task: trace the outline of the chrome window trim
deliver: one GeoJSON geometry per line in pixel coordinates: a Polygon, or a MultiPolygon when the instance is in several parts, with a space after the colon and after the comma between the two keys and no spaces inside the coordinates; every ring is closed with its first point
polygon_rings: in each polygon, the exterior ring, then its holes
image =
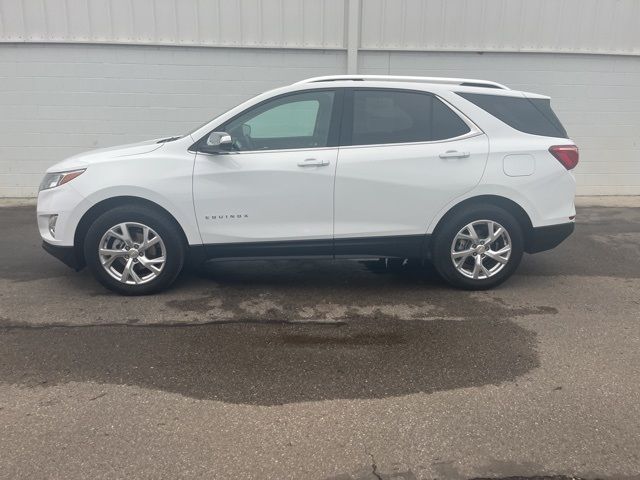
{"type": "Polygon", "coordinates": [[[448,107],[469,127],[470,131],[460,136],[442,139],[426,141],[408,142],[374,144],[352,145],[341,146],[338,148],[347,148],[351,149],[356,148],[382,147],[387,146],[402,146],[409,145],[432,144],[436,144],[452,142],[475,137],[486,133],[457,108],[448,101],[435,93],[425,90],[405,89],[401,89],[403,90],[420,93],[421,92],[432,95],[448,107]]]}
{"type": "Polygon", "coordinates": [[[343,147],[335,146],[329,147],[316,147],[284,149],[269,149],[257,150],[235,151],[212,153],[203,152],[195,150],[191,152],[201,155],[215,156],[222,155],[241,155],[246,154],[267,153],[290,152],[294,152],[298,151],[302,152],[307,151],[330,150],[337,150],[343,147]]]}
{"type": "Polygon", "coordinates": [[[463,140],[479,136],[484,135],[484,131],[479,130],[472,131],[460,136],[447,139],[431,141],[408,142],[375,144],[357,145],[351,145],[327,147],[307,148],[268,150],[234,151],[216,153],[196,152],[199,155],[216,156],[221,155],[241,155],[261,153],[296,152],[327,150],[351,149],[360,148],[383,147],[400,146],[423,145],[428,145],[446,143],[463,140]]]}
{"type": "MultiPolygon", "coordinates": [[[[436,94],[431,93],[457,114],[470,129],[469,133],[476,132],[481,133],[485,133],[481,128],[476,125],[473,121],[460,110],[452,104],[447,100],[436,94]]],[[[457,138],[456,136],[452,138],[457,138]]],[[[459,137],[465,137],[464,136],[459,137]]]]}
{"type": "Polygon", "coordinates": [[[407,142],[395,143],[370,144],[358,145],[350,145],[338,147],[341,149],[368,148],[373,147],[407,146],[414,145],[426,145],[446,143],[462,140],[479,136],[485,133],[481,131],[471,131],[467,133],[459,136],[446,139],[430,141],[407,142]]]}
{"type": "MultiPolygon", "coordinates": [[[[294,148],[288,149],[270,149],[254,150],[234,151],[215,153],[207,153],[194,150],[189,150],[195,153],[206,155],[232,155],[251,154],[269,152],[316,151],[320,150],[364,148],[372,147],[393,146],[397,146],[445,143],[462,140],[485,134],[485,132],[455,106],[445,99],[438,95],[427,90],[419,90],[408,88],[395,89],[411,92],[420,93],[431,95],[439,100],[448,107],[469,127],[470,131],[462,135],[445,139],[419,141],[413,142],[384,143],[380,144],[344,145],[321,147],[294,148]]],[[[316,89],[314,89],[296,91],[291,93],[305,93],[316,89]]],[[[237,114],[238,116],[244,114],[244,111],[237,114]]],[[[354,88],[352,87],[337,87],[340,88],[354,88]]],[[[248,110],[256,106],[252,106],[247,108],[248,110]]],[[[268,98],[266,101],[272,100],[268,98]]],[[[386,90],[382,88],[379,90],[386,90]]]]}

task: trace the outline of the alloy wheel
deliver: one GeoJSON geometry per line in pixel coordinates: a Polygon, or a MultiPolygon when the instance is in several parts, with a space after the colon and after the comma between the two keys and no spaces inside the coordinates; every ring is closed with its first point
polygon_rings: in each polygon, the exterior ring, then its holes
{"type": "Polygon", "coordinates": [[[500,223],[490,220],[477,220],[466,225],[455,235],[451,247],[451,259],[457,271],[464,276],[471,279],[480,280],[491,278],[500,272],[507,264],[511,255],[512,243],[508,232],[500,223]]]}
{"type": "Polygon", "coordinates": [[[154,230],[146,225],[135,222],[125,222],[113,226],[106,231],[99,242],[99,259],[102,266],[110,276],[122,283],[130,285],[144,284],[154,280],[161,274],[166,262],[166,247],[160,235],[154,230]]]}

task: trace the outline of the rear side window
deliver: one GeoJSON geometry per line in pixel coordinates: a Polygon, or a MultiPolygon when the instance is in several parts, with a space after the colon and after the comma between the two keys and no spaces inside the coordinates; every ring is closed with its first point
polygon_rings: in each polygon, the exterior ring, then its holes
{"type": "Polygon", "coordinates": [[[356,145],[400,143],[442,140],[457,137],[467,133],[471,130],[462,119],[446,105],[431,94],[408,91],[378,90],[355,90],[353,100],[352,133],[351,144],[356,145]]]}
{"type": "Polygon", "coordinates": [[[568,138],[567,132],[551,108],[550,100],[546,99],[529,98],[458,92],[457,94],[481,108],[508,125],[519,131],[530,134],[544,136],[568,138]]]}

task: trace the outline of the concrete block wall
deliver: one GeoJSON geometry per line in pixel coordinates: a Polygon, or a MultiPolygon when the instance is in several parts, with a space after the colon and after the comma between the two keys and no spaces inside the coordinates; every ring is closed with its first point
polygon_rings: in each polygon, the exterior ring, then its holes
{"type": "MultiPolygon", "coordinates": [[[[134,46],[126,45],[32,44],[1,44],[0,52],[0,197],[27,197],[35,195],[44,170],[55,162],[85,150],[184,133],[257,93],[310,76],[346,73],[346,54],[342,51],[134,46]]],[[[550,95],[555,109],[572,137],[581,146],[581,163],[576,171],[580,194],[640,194],[640,96],[636,87],[640,82],[640,57],[626,56],[513,53],[398,52],[360,51],[359,56],[359,73],[473,77],[495,80],[516,88],[550,95]]]]}
{"type": "Polygon", "coordinates": [[[37,195],[37,187],[46,168],[63,159],[86,150],[185,133],[258,93],[308,77],[345,72],[347,55],[342,51],[164,47],[112,45],[34,44],[0,44],[0,197],[28,197],[37,195]]]}
{"type": "Polygon", "coordinates": [[[360,52],[359,73],[464,77],[494,80],[516,89],[548,95],[552,98],[552,105],[573,140],[579,145],[581,153],[580,165],[575,170],[578,183],[578,195],[640,195],[640,82],[640,57],[633,56],[521,53],[391,52],[360,52]]]}

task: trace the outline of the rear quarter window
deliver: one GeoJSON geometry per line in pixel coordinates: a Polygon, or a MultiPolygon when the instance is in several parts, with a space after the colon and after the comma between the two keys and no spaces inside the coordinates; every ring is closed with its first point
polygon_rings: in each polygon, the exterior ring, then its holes
{"type": "Polygon", "coordinates": [[[458,95],[473,103],[508,125],[515,129],[525,133],[542,136],[568,138],[567,132],[551,108],[549,99],[528,98],[486,94],[468,93],[457,92],[458,95]]]}

